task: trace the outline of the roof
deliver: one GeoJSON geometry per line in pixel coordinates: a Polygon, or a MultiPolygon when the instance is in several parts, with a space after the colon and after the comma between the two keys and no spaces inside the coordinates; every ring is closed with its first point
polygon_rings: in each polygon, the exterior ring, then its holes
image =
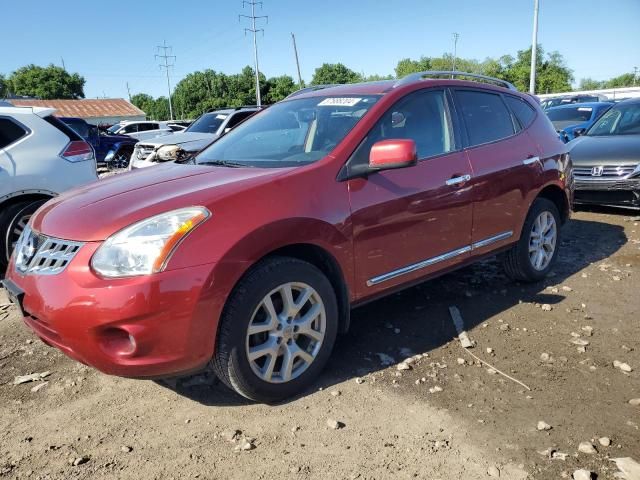
{"type": "Polygon", "coordinates": [[[39,107],[48,107],[57,109],[56,116],[67,117],[96,118],[107,117],[120,117],[145,116],[145,112],[139,109],[124,99],[120,98],[116,99],[89,99],[67,100],[50,100],[28,99],[12,99],[10,102],[16,106],[39,107]]]}
{"type": "Polygon", "coordinates": [[[55,113],[55,109],[51,108],[41,107],[19,107],[11,105],[6,106],[0,105],[0,113],[9,115],[28,114],[35,114],[43,118],[48,115],[55,113]]]}
{"type": "Polygon", "coordinates": [[[604,101],[602,102],[583,102],[569,103],[556,106],[548,108],[547,112],[548,111],[555,110],[569,109],[573,109],[582,107],[599,109],[602,108],[608,108],[613,105],[613,102],[604,101]]]}

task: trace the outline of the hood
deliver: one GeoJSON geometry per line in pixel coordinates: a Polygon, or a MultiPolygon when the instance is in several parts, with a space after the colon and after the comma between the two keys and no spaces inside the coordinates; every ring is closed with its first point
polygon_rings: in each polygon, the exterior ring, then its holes
{"type": "Polygon", "coordinates": [[[581,136],[568,143],[569,151],[574,166],[598,166],[613,165],[617,166],[632,165],[637,165],[640,161],[640,135],[617,135],[613,136],[581,136]]]}
{"type": "Polygon", "coordinates": [[[215,202],[221,198],[258,184],[268,182],[285,173],[291,169],[235,168],[168,163],[155,167],[112,176],[67,192],[48,202],[32,217],[32,227],[41,233],[58,238],[79,241],[101,241],[125,227],[148,217],[178,208],[199,205],[215,210],[215,202]]]}
{"type": "Polygon", "coordinates": [[[99,140],[113,144],[118,143],[136,143],[138,140],[127,135],[110,134],[108,135],[101,135],[99,140]]]}
{"type": "Polygon", "coordinates": [[[164,145],[180,145],[184,150],[191,151],[199,150],[210,143],[217,138],[217,134],[192,132],[182,132],[178,133],[175,133],[169,136],[161,136],[140,142],[142,144],[156,147],[164,145]]]}

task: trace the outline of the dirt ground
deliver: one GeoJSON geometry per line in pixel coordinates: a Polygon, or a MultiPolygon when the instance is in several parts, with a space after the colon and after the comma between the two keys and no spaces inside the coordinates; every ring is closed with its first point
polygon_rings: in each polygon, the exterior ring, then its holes
{"type": "MultiPolygon", "coordinates": [[[[169,384],[109,377],[77,363],[44,345],[24,327],[12,307],[0,307],[0,478],[247,479],[476,479],[497,477],[516,480],[569,478],[578,467],[593,471],[599,480],[614,479],[617,468],[610,458],[633,457],[640,462],[640,407],[628,402],[640,396],[640,221],[628,212],[611,210],[578,211],[565,229],[559,262],[548,281],[530,286],[509,282],[493,259],[354,310],[352,332],[340,339],[333,357],[315,389],[277,406],[253,404],[236,396],[206,374],[169,384]],[[457,305],[475,346],[470,352],[530,387],[531,391],[476,361],[460,345],[447,307],[457,305]],[[15,376],[48,371],[52,373],[40,381],[14,385],[15,376]],[[597,453],[578,452],[580,442],[592,442],[597,453]],[[397,364],[418,353],[422,356],[401,371],[397,364]],[[614,360],[630,365],[631,373],[614,366],[614,360]],[[341,421],[340,429],[329,428],[327,420],[341,421]],[[544,421],[552,428],[538,431],[537,422],[544,421]],[[599,437],[610,437],[610,446],[600,445],[599,437]]],[[[0,290],[0,305],[7,302],[0,290]]]]}

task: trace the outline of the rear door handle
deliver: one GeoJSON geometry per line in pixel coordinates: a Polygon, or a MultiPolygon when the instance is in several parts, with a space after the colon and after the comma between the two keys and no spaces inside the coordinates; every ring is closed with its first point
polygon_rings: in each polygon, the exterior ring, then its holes
{"type": "Polygon", "coordinates": [[[466,175],[458,176],[459,177],[454,177],[446,181],[445,183],[447,186],[451,186],[467,182],[471,179],[471,175],[467,174],[466,175]]]}
{"type": "Polygon", "coordinates": [[[538,163],[540,162],[540,158],[536,156],[532,157],[531,157],[524,160],[521,162],[525,165],[530,165],[534,163],[538,163]]]}

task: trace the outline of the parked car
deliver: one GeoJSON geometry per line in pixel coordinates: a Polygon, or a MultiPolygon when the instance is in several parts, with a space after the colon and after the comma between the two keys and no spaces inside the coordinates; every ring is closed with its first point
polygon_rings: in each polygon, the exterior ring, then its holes
{"type": "Polygon", "coordinates": [[[596,102],[594,103],[586,103],[568,104],[548,109],[546,113],[562,139],[567,142],[575,138],[575,131],[579,129],[579,133],[583,133],[605,112],[614,104],[610,102],[596,102]]]}
{"type": "Polygon", "coordinates": [[[173,376],[211,366],[224,383],[245,397],[266,402],[281,400],[309,386],[325,366],[338,333],[348,331],[351,308],[498,253],[503,255],[506,273],[521,281],[541,281],[554,266],[560,244],[561,227],[570,215],[571,165],[565,146],[533,97],[498,79],[478,78],[498,85],[432,77],[429,71],[399,80],[346,85],[301,94],[267,108],[227,133],[186,163],[165,163],[146,172],[129,173],[59,197],[34,216],[22,236],[4,287],[24,313],[26,324],[45,340],[70,356],[107,373],[129,377],[173,376]],[[65,254],[65,263],[46,257],[47,248],[32,249],[28,246],[53,244],[65,254]]]}
{"type": "Polygon", "coordinates": [[[92,147],[74,131],[54,116],[55,109],[32,107],[14,107],[0,106],[0,275],[4,272],[14,247],[32,214],[49,199],[70,188],[88,183],[97,179],[95,159],[92,147]]]}
{"type": "Polygon", "coordinates": [[[580,136],[568,144],[573,162],[576,187],[575,202],[583,204],[594,204],[640,208],[640,98],[623,101],[616,104],[607,111],[584,135],[580,136]]]}
{"type": "Polygon", "coordinates": [[[126,121],[113,125],[107,129],[107,133],[114,135],[126,135],[139,140],[146,140],[161,135],[173,134],[174,129],[169,126],[169,122],[143,121],[126,121]]]}
{"type": "Polygon", "coordinates": [[[184,159],[195,154],[232,128],[256,113],[261,108],[254,106],[247,106],[237,108],[216,110],[204,114],[197,119],[182,134],[175,134],[170,137],[159,137],[139,143],[134,151],[130,165],[131,169],[143,168],[155,165],[161,162],[184,159]]]}
{"type": "Polygon", "coordinates": [[[110,166],[114,168],[124,168],[129,165],[130,158],[137,140],[127,135],[120,135],[101,133],[97,127],[88,123],[83,118],[69,117],[60,117],[58,118],[74,130],[89,143],[91,144],[94,149],[98,168],[110,166]]]}
{"type": "Polygon", "coordinates": [[[554,97],[541,101],[541,106],[545,111],[551,108],[563,105],[578,103],[588,103],[608,101],[607,96],[600,94],[580,94],[576,95],[569,95],[558,97],[554,97]]]}

